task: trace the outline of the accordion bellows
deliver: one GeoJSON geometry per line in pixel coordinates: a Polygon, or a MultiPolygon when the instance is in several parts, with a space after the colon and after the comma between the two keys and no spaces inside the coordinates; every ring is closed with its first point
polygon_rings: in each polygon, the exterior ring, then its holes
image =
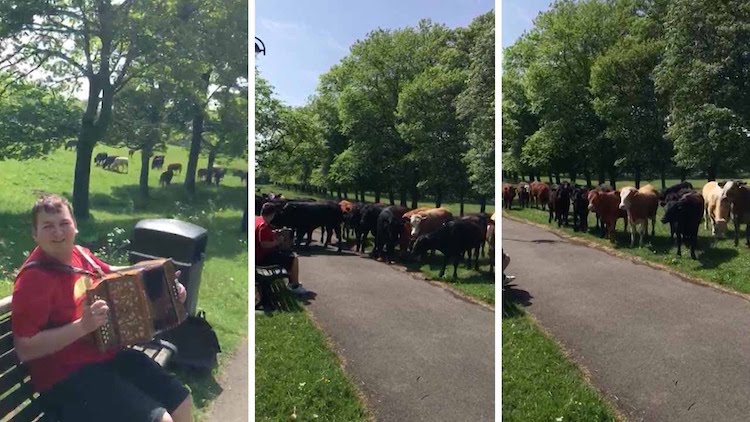
{"type": "Polygon", "coordinates": [[[174,264],[170,258],[144,261],[107,275],[87,290],[87,300],[89,304],[100,299],[105,300],[109,305],[108,322],[92,333],[99,350],[104,351],[149,341],[158,333],[172,328],[183,322],[187,317],[187,312],[178,298],[179,293],[175,282],[176,278],[174,264]]]}

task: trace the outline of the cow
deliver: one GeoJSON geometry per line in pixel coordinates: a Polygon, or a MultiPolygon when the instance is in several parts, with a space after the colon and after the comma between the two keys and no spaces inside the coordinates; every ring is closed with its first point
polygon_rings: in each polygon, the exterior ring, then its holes
{"type": "Polygon", "coordinates": [[[740,225],[744,223],[746,231],[745,235],[746,239],[746,246],[750,247],[750,230],[748,230],[748,225],[750,225],[750,190],[744,182],[737,182],[738,186],[737,193],[731,201],[731,210],[732,220],[734,224],[735,244],[736,248],[739,244],[739,239],[740,225]]]}
{"type": "MultiPolygon", "coordinates": [[[[305,234],[308,234],[306,246],[308,248],[312,240],[312,233],[315,228],[322,227],[335,231],[338,241],[338,253],[342,250],[341,224],[343,217],[340,209],[335,203],[329,202],[313,203],[288,201],[274,217],[272,224],[278,227],[288,227],[296,230],[296,240],[295,244],[300,245],[305,234]]],[[[327,247],[330,243],[332,235],[330,233],[323,247],[327,247]]]]}
{"type": "Polygon", "coordinates": [[[576,185],[572,192],[573,214],[573,227],[575,232],[579,231],[586,232],[588,229],[588,215],[589,211],[588,206],[588,189],[576,185]]]}
{"type": "Polygon", "coordinates": [[[197,170],[197,176],[198,180],[202,180],[206,179],[207,171],[205,168],[202,168],[197,170]]]}
{"type": "Polygon", "coordinates": [[[480,246],[484,244],[486,233],[486,222],[484,229],[471,220],[460,219],[446,222],[441,228],[436,231],[426,235],[420,236],[415,243],[414,248],[414,254],[420,256],[424,259],[427,251],[434,248],[439,250],[444,256],[442,267],[439,274],[440,279],[444,276],[448,262],[452,259],[454,266],[453,279],[457,278],[457,268],[460,260],[467,251],[469,252],[469,258],[467,261],[467,268],[471,268],[471,251],[475,251],[475,270],[479,269],[478,262],[480,246]]]}
{"type": "Polygon", "coordinates": [[[102,166],[108,155],[104,152],[101,152],[96,155],[94,160],[95,164],[95,166],[102,166]]]}
{"type": "Polygon", "coordinates": [[[213,167],[212,170],[212,179],[216,186],[218,186],[225,175],[226,174],[226,170],[222,167],[213,167]]]}
{"type": "Polygon", "coordinates": [[[359,202],[351,203],[350,211],[344,214],[343,218],[344,220],[345,236],[348,240],[352,230],[354,233],[355,239],[359,239],[362,230],[361,227],[361,223],[362,211],[366,204],[359,202]]]}
{"type": "Polygon", "coordinates": [[[400,236],[400,241],[399,246],[402,256],[409,250],[410,250],[413,242],[411,236],[412,229],[411,222],[411,217],[418,214],[433,208],[429,207],[420,207],[415,209],[408,211],[402,216],[402,222],[403,226],[402,233],[400,236]]]}
{"type": "Polygon", "coordinates": [[[512,201],[516,194],[516,187],[510,184],[507,183],[503,184],[502,192],[503,204],[504,208],[511,210],[512,206],[512,201]]]}
{"type": "Polygon", "coordinates": [[[552,223],[553,217],[560,228],[563,224],[568,226],[568,221],[570,206],[570,200],[572,193],[572,189],[568,181],[566,181],[561,184],[553,188],[549,197],[549,218],[548,223],[552,223]]]}
{"type": "MultiPolygon", "coordinates": [[[[407,235],[408,248],[412,247],[413,243],[419,236],[428,234],[440,228],[445,222],[454,219],[452,214],[448,209],[440,207],[442,208],[430,208],[413,214],[409,217],[408,226],[410,227],[410,231],[407,235]]],[[[434,256],[434,249],[432,252],[432,256],[434,256]]]]}
{"type": "Polygon", "coordinates": [[[240,181],[244,183],[247,182],[248,178],[248,171],[241,170],[237,169],[232,170],[232,175],[240,178],[240,181]]]}
{"type": "Polygon", "coordinates": [[[403,224],[402,217],[409,210],[405,207],[392,205],[383,209],[378,216],[377,223],[377,228],[375,240],[375,247],[372,252],[372,257],[377,258],[384,258],[388,263],[392,264],[396,245],[403,229],[403,224]],[[383,255],[383,249],[385,249],[385,255],[383,255]]]}
{"type": "Polygon", "coordinates": [[[164,161],[165,157],[164,155],[157,155],[153,158],[152,162],[151,169],[159,169],[163,168],[164,161]]]}
{"type": "Polygon", "coordinates": [[[686,190],[684,189],[680,191],[685,193],[679,197],[674,196],[672,191],[666,200],[664,215],[661,220],[662,223],[669,223],[674,228],[677,240],[677,256],[681,256],[681,247],[683,240],[690,248],[690,253],[693,260],[697,259],[695,252],[697,245],[699,227],[704,210],[704,200],[701,194],[690,189],[686,190]]]}
{"type": "Polygon", "coordinates": [[[528,183],[520,183],[518,189],[518,194],[519,202],[521,209],[530,207],[530,187],[528,183]]]}
{"type": "Polygon", "coordinates": [[[375,203],[373,204],[367,204],[362,208],[359,227],[360,231],[359,235],[357,238],[356,251],[359,252],[365,253],[365,242],[369,233],[372,233],[376,238],[377,234],[377,220],[380,213],[387,205],[380,203],[375,203]]]}
{"type": "Polygon", "coordinates": [[[549,200],[550,190],[550,186],[544,183],[540,182],[533,182],[530,186],[531,198],[534,202],[535,208],[540,208],[544,210],[549,200]]]}
{"type": "Polygon", "coordinates": [[[76,150],[77,148],[77,141],[73,140],[67,142],[66,143],[64,147],[65,150],[76,150]]]}
{"type": "Polygon", "coordinates": [[[113,163],[117,157],[118,156],[107,156],[102,163],[102,168],[110,168],[113,163]]]}
{"type": "Polygon", "coordinates": [[[127,170],[129,169],[129,161],[127,157],[107,157],[109,161],[109,158],[114,158],[111,162],[107,168],[111,169],[111,170],[120,172],[123,168],[127,170]]]}
{"type": "Polygon", "coordinates": [[[129,149],[129,153],[128,151],[129,157],[132,157],[134,154],[138,149],[129,149]]]}
{"type": "MultiPolygon", "coordinates": [[[[660,206],[665,207],[667,203],[675,201],[682,197],[686,193],[693,192],[693,185],[689,182],[685,181],[671,186],[663,191],[660,195],[660,206]]],[[[677,228],[676,225],[676,219],[674,223],[670,223],[670,240],[674,241],[677,228]]]]}
{"type": "Polygon", "coordinates": [[[711,221],[711,232],[714,237],[723,237],[727,229],[727,224],[731,207],[731,203],[728,197],[725,196],[724,190],[726,183],[723,187],[714,181],[710,181],[703,186],[702,193],[704,204],[705,229],[708,230],[709,221],[711,221]]]}
{"type": "Polygon", "coordinates": [[[655,233],[655,224],[659,201],[659,195],[657,190],[652,185],[648,184],[638,189],[631,187],[625,187],[621,190],[620,195],[621,200],[619,208],[627,211],[628,221],[630,225],[631,239],[631,247],[635,246],[635,240],[636,232],[640,233],[639,245],[642,245],[644,236],[648,234],[648,220],[652,220],[652,227],[651,238],[655,233]]]}
{"type": "Polygon", "coordinates": [[[171,170],[168,170],[161,173],[159,181],[160,186],[167,186],[170,184],[174,174],[171,170]]]}
{"type": "Polygon", "coordinates": [[[167,166],[167,170],[170,170],[176,173],[178,172],[181,173],[182,167],[183,166],[179,163],[172,163],[167,166]]]}
{"type": "MultiPolygon", "coordinates": [[[[488,223],[489,216],[485,213],[473,213],[471,214],[467,214],[461,217],[460,216],[460,220],[469,221],[475,224],[480,227],[482,234],[483,239],[486,238],[486,230],[488,223]]],[[[481,255],[485,256],[484,246],[484,242],[480,245],[481,251],[481,255]]]]}
{"type": "Polygon", "coordinates": [[[611,242],[615,242],[616,225],[617,221],[621,216],[621,212],[619,205],[621,200],[619,192],[606,191],[595,189],[588,193],[589,210],[597,213],[601,222],[601,237],[605,238],[605,233],[611,242]]]}

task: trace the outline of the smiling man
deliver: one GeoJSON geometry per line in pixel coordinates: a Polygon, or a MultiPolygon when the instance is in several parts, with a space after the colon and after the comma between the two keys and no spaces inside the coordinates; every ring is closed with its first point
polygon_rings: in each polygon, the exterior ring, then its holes
{"type": "MultiPolygon", "coordinates": [[[[75,237],[78,232],[71,206],[65,199],[56,195],[45,195],[38,200],[32,210],[32,236],[37,245],[22,266],[15,280],[12,302],[12,328],[17,356],[29,369],[33,386],[40,394],[40,399],[45,411],[56,416],[62,421],[92,421],[96,420],[147,422],[191,421],[191,398],[188,390],[171,374],[140,352],[128,349],[100,352],[89,334],[107,322],[108,305],[104,300],[97,300],[89,306],[85,302],[85,291],[90,282],[120,267],[111,266],[95,257],[89,250],[75,245],[75,237]]],[[[180,300],[184,302],[186,295],[184,287],[179,283],[180,300]]]]}

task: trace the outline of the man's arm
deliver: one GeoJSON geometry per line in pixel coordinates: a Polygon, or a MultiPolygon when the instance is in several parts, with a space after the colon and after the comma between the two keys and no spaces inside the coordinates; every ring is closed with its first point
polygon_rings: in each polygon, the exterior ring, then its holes
{"type": "Polygon", "coordinates": [[[24,337],[14,336],[14,343],[18,359],[23,362],[35,359],[52,354],[62,349],[87,334],[102,326],[107,320],[107,314],[108,308],[105,301],[98,300],[90,306],[84,306],[83,316],[77,320],[61,327],[41,331],[30,337],[24,337]]]}

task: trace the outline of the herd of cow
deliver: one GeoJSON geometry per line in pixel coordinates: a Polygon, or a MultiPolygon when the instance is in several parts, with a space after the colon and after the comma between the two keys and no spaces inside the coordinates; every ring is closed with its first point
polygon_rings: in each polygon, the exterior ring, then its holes
{"type": "MultiPolygon", "coordinates": [[[[117,156],[113,155],[109,156],[106,152],[97,153],[94,159],[95,165],[107,169],[120,172],[123,168],[127,170],[129,166],[129,161],[128,157],[117,156]]],[[[159,181],[160,186],[169,186],[175,173],[181,173],[182,169],[182,164],[178,163],[167,164],[167,170],[161,173],[159,181]]],[[[227,169],[217,166],[213,166],[211,180],[218,186],[226,174],[227,169]]],[[[162,169],[164,165],[165,155],[155,155],[152,161],[151,169],[162,169]]],[[[248,178],[248,172],[236,169],[234,169],[232,174],[240,178],[242,182],[247,182],[248,178]]],[[[197,176],[199,180],[207,180],[208,169],[198,169],[197,176]]]]}
{"type": "Polygon", "coordinates": [[[259,216],[262,205],[270,201],[277,206],[272,224],[276,227],[288,227],[296,232],[295,245],[299,246],[307,233],[306,247],[310,245],[313,230],[320,227],[326,239],[321,241],[326,247],[330,244],[333,231],[337,234],[338,252],[342,251],[342,228],[347,240],[354,231],[357,252],[365,253],[365,242],[370,232],[374,237],[374,246],[369,255],[374,258],[381,258],[392,263],[395,256],[395,246],[399,246],[401,257],[405,258],[408,252],[423,258],[428,251],[439,250],[444,256],[440,277],[444,276],[448,262],[452,262],[454,267],[453,277],[457,278],[457,268],[461,259],[468,253],[466,264],[471,269],[471,258],[474,253],[474,269],[479,270],[478,260],[480,253],[484,256],[484,243],[489,242],[490,273],[494,267],[495,215],[489,216],[485,213],[469,214],[455,218],[446,208],[423,208],[411,209],[401,206],[378,203],[363,203],[346,201],[318,201],[314,199],[298,199],[288,200],[282,197],[255,194],[255,214],[259,216]]]}
{"type": "Polygon", "coordinates": [[[660,204],[665,210],[661,222],[670,225],[670,239],[677,238],[677,255],[681,257],[681,248],[683,241],[690,247],[691,259],[696,259],[695,251],[701,219],[705,220],[705,229],[709,231],[709,221],[712,235],[716,237],[725,236],[730,218],[734,225],[735,247],[739,244],[740,224],[745,224],[746,245],[750,247],[750,190],[742,180],[729,180],[720,182],[710,181],[698,193],[689,182],[682,182],[659,192],[650,184],[640,188],[626,187],[618,191],[605,184],[591,189],[568,183],[554,184],[537,182],[503,185],[503,206],[510,209],[517,193],[521,208],[533,206],[549,210],[549,224],[554,218],[559,226],[568,225],[568,216],[572,204],[574,230],[586,231],[589,211],[596,213],[596,221],[602,237],[607,234],[611,241],[615,242],[615,228],[618,219],[623,218],[626,230],[630,224],[631,248],[636,242],[636,233],[639,237],[639,245],[643,243],[643,238],[648,232],[648,222],[651,221],[651,236],[654,236],[657,210],[660,204]]]}

